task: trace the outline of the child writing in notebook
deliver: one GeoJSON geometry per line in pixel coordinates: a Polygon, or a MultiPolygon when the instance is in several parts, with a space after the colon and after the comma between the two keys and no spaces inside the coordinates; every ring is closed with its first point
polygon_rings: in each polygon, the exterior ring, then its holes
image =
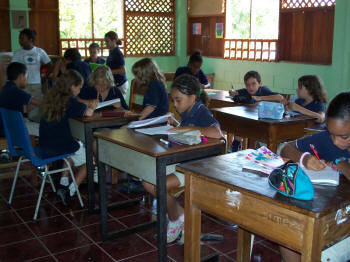
{"type": "Polygon", "coordinates": [[[316,122],[322,123],[324,121],[326,105],[325,104],[327,101],[327,94],[323,84],[319,77],[315,75],[306,75],[299,78],[298,83],[297,93],[298,99],[295,100],[295,102],[288,102],[286,105],[286,109],[298,112],[305,115],[317,117],[316,122]]]}
{"type": "MultiPolygon", "coordinates": [[[[208,98],[204,90],[201,89],[199,80],[193,76],[188,74],[184,74],[175,79],[172,85],[171,94],[176,109],[181,116],[182,120],[179,127],[173,128],[177,131],[198,130],[205,136],[213,138],[221,138],[222,136],[219,124],[210,111],[204,104],[206,103],[208,98]]],[[[169,243],[174,241],[184,229],[184,209],[169,192],[171,189],[184,186],[184,174],[176,171],[174,173],[167,175],[167,208],[169,221],[167,229],[167,242],[169,243]]],[[[156,197],[155,186],[147,182],[143,181],[143,185],[146,191],[156,197]]]]}
{"type": "Polygon", "coordinates": [[[113,75],[110,68],[102,65],[97,67],[93,73],[89,76],[89,84],[90,86],[95,88],[97,92],[97,98],[99,102],[102,102],[111,100],[116,99],[120,99],[120,102],[114,104],[112,105],[116,108],[120,108],[121,107],[127,110],[128,110],[128,107],[125,101],[123,96],[120,91],[114,84],[114,80],[113,75]]]}
{"type": "Polygon", "coordinates": [[[161,74],[159,69],[157,65],[152,59],[148,58],[144,58],[135,63],[132,68],[132,71],[135,77],[136,84],[138,85],[145,86],[146,90],[143,101],[143,109],[141,113],[139,118],[140,120],[148,118],[151,118],[163,115],[167,113],[169,104],[168,99],[168,95],[166,89],[166,83],[163,74],[161,74]]]}
{"type": "MultiPolygon", "coordinates": [[[[325,121],[327,128],[327,130],[305,137],[289,143],[282,149],[281,154],[284,157],[300,163],[300,165],[312,170],[322,170],[328,165],[329,165],[336,169],[350,181],[350,97],[350,92],[345,92],[337,95],[330,103],[326,115],[325,121]],[[314,156],[309,144],[313,144],[321,160],[318,160],[316,156],[314,156]]],[[[297,253],[287,248],[281,247],[281,253],[285,262],[289,262],[300,261],[300,254],[297,253]]],[[[332,259],[329,261],[340,261],[337,259],[332,259]]],[[[343,240],[349,241],[350,238],[343,240]]],[[[338,254],[342,254],[340,250],[338,254]]]]}
{"type": "MultiPolygon", "coordinates": [[[[60,76],[56,83],[48,92],[41,106],[42,118],[40,122],[39,136],[40,152],[43,157],[49,157],[57,155],[73,153],[69,159],[72,165],[78,167],[78,172],[76,176],[76,182],[78,186],[86,178],[85,149],[82,143],[75,140],[72,136],[68,120],[73,117],[92,116],[96,105],[88,107],[76,99],[83,85],[83,78],[76,70],[68,70],[60,76]]],[[[62,199],[64,205],[68,205],[71,197],[75,194],[76,190],[74,183],[69,184],[68,173],[63,172],[60,183],[64,187],[59,189],[57,193],[62,199]]]]}

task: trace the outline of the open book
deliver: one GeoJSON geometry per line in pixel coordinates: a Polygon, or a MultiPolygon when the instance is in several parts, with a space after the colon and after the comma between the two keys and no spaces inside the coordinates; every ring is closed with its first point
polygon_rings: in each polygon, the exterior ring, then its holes
{"type": "Polygon", "coordinates": [[[308,176],[313,184],[335,186],[339,185],[339,173],[331,168],[331,167],[328,166],[324,169],[319,171],[315,171],[304,168],[303,169],[303,170],[308,176]]]}
{"type": "Polygon", "coordinates": [[[96,108],[97,109],[108,106],[113,104],[121,102],[120,101],[120,100],[118,97],[117,99],[107,100],[109,101],[100,102],[96,108]]]}
{"type": "Polygon", "coordinates": [[[148,135],[167,135],[177,133],[175,132],[169,132],[169,129],[175,128],[173,126],[169,125],[165,125],[163,126],[148,128],[135,129],[135,131],[148,135]]]}
{"type": "Polygon", "coordinates": [[[127,128],[137,128],[152,125],[166,123],[168,120],[168,118],[173,118],[173,115],[170,113],[167,114],[162,116],[161,116],[153,118],[143,120],[135,121],[130,122],[127,128]]]}

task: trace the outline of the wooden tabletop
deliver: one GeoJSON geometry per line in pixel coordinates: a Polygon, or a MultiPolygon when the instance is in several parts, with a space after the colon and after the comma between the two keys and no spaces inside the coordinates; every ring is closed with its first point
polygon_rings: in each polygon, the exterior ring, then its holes
{"type": "Polygon", "coordinates": [[[251,105],[238,106],[232,107],[218,108],[212,109],[212,110],[214,114],[219,113],[225,114],[225,115],[238,118],[245,119],[267,123],[274,124],[286,123],[307,120],[312,120],[317,118],[309,116],[304,115],[300,115],[292,117],[284,117],[280,120],[259,118],[258,115],[258,104],[253,104],[251,105]]]}
{"type": "Polygon", "coordinates": [[[202,149],[213,146],[219,145],[223,145],[224,143],[222,140],[209,138],[207,142],[196,145],[178,145],[174,144],[170,147],[160,142],[159,139],[162,138],[166,139],[166,136],[151,136],[136,132],[132,129],[124,128],[116,130],[111,130],[99,132],[95,132],[94,136],[131,149],[149,155],[153,157],[157,157],[179,153],[197,149],[202,149]]]}
{"type": "Polygon", "coordinates": [[[209,108],[219,108],[233,106],[239,105],[232,100],[234,99],[230,96],[228,91],[211,89],[205,89],[210,99],[209,108]]]}
{"type": "Polygon", "coordinates": [[[130,111],[126,111],[122,109],[106,109],[104,110],[98,110],[94,112],[93,116],[89,117],[86,117],[88,116],[74,118],[75,120],[80,121],[84,123],[94,122],[105,121],[122,119],[137,120],[139,116],[138,114],[131,113],[130,111]],[[122,112],[126,112],[128,113],[123,116],[103,117],[101,113],[103,111],[109,111],[122,112]]]}
{"type": "Polygon", "coordinates": [[[260,198],[269,201],[279,202],[279,204],[292,210],[314,217],[332,212],[350,205],[350,182],[341,175],[340,183],[338,187],[314,185],[315,194],[313,200],[308,201],[304,201],[286,197],[278,193],[269,186],[267,175],[260,175],[248,172],[243,172],[242,167],[247,160],[244,158],[248,151],[240,151],[240,152],[212,157],[201,160],[193,161],[179,165],[177,169],[185,173],[189,171],[193,174],[197,174],[207,179],[213,180],[216,183],[223,184],[229,188],[239,188],[240,191],[244,191],[253,194],[258,194],[260,198]]]}

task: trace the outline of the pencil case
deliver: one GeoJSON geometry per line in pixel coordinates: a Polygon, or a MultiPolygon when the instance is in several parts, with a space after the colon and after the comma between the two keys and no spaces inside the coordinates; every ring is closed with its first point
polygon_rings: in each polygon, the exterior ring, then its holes
{"type": "Polygon", "coordinates": [[[182,132],[171,134],[169,134],[168,137],[170,139],[183,144],[191,145],[198,144],[202,142],[201,138],[201,134],[199,130],[193,130],[191,131],[182,132]]]}
{"type": "Polygon", "coordinates": [[[101,113],[102,117],[123,117],[125,114],[125,112],[121,111],[102,111],[101,113]]]}
{"type": "Polygon", "coordinates": [[[279,120],[283,118],[284,111],[284,107],[282,104],[273,102],[272,102],[263,101],[258,104],[258,117],[260,118],[264,118],[275,119],[279,120]]]}
{"type": "Polygon", "coordinates": [[[279,168],[274,169],[271,173],[268,178],[269,185],[274,189],[283,195],[297,199],[304,200],[312,200],[314,196],[314,191],[313,186],[309,178],[299,166],[297,163],[286,162],[286,164],[279,168]]]}

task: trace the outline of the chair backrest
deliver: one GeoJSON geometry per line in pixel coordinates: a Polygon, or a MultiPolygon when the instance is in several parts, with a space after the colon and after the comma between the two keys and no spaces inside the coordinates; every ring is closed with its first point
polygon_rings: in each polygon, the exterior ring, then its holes
{"type": "Polygon", "coordinates": [[[33,155],[34,157],[34,152],[28,132],[27,128],[24,122],[23,116],[21,112],[16,111],[3,108],[0,108],[0,111],[3,123],[5,135],[7,140],[8,146],[9,152],[10,150],[11,155],[15,156],[24,155],[28,158],[32,160],[33,155]],[[21,149],[19,150],[15,148],[21,149]]]}
{"type": "Polygon", "coordinates": [[[139,85],[135,79],[133,79],[131,83],[130,93],[129,106],[130,111],[137,113],[140,113],[143,109],[142,103],[143,97],[146,93],[147,89],[143,86],[139,85]]]}

